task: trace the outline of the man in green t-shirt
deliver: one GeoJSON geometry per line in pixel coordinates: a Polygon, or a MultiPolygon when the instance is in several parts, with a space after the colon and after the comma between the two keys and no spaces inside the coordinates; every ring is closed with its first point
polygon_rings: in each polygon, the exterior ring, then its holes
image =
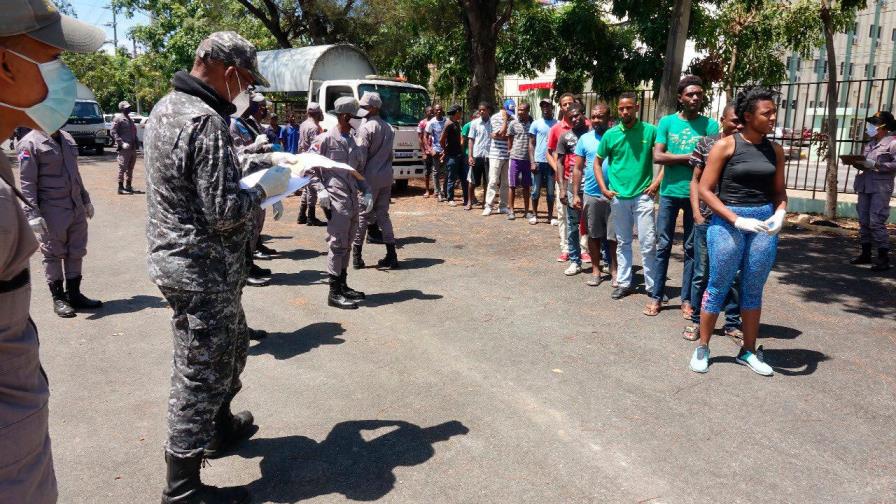
{"type": "Polygon", "coordinates": [[[618,105],[618,112],[621,123],[606,131],[597,147],[597,156],[593,166],[600,166],[605,158],[608,162],[608,181],[604,180],[602,170],[594,170],[602,194],[611,201],[612,216],[617,236],[617,286],[610,296],[614,299],[619,299],[635,292],[632,283],[632,253],[633,227],[637,224],[646,290],[652,293],[655,250],[654,194],[657,189],[653,182],[653,146],[656,139],[656,127],[638,120],[639,107],[637,95],[633,93],[622,93],[618,105]]]}
{"type": "Polygon", "coordinates": [[[663,301],[668,266],[674,239],[676,221],[680,211],[684,212],[683,225],[684,262],[681,292],[681,308],[685,318],[691,315],[690,295],[693,272],[693,214],[689,197],[692,168],[689,164],[690,155],[699,140],[703,137],[718,134],[719,130],[718,122],[701,114],[705,97],[702,79],[689,74],[681,79],[677,88],[680,111],[661,118],[658,124],[656,141],[653,154],[655,162],[662,166],[653,186],[659,185],[659,206],[657,218],[657,245],[654,284],[653,290],[649,292],[651,301],[644,310],[644,315],[653,316],[658,314],[663,301]]]}

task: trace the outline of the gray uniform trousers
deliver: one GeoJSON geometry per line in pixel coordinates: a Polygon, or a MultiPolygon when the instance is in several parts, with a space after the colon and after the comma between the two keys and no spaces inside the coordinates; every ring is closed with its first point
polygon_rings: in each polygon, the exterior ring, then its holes
{"type": "Polygon", "coordinates": [[[41,237],[41,243],[40,248],[43,255],[42,262],[44,266],[45,275],[48,282],[79,277],[82,273],[82,263],[87,251],[88,231],[88,225],[85,211],[81,208],[68,210],[54,209],[50,211],[41,209],[49,232],[41,237]]]}
{"type": "Polygon", "coordinates": [[[358,223],[359,203],[355,190],[346,195],[341,194],[337,195],[331,187],[329,191],[331,195],[331,214],[328,219],[327,226],[329,251],[327,265],[329,274],[339,276],[349,265],[352,240],[356,237],[358,230],[358,223]]]}
{"type": "Polygon", "coordinates": [[[375,188],[371,188],[371,192],[373,196],[373,207],[369,212],[365,211],[361,211],[359,217],[358,229],[354,239],[354,244],[359,246],[363,244],[367,234],[367,226],[374,223],[378,225],[382,231],[383,235],[383,242],[387,244],[394,244],[395,242],[393,227],[389,213],[391,198],[391,184],[384,187],[375,188]]]}
{"type": "Polygon", "coordinates": [[[137,158],[136,146],[133,146],[129,149],[119,149],[117,155],[117,161],[119,169],[118,178],[118,183],[127,186],[132,186],[133,171],[137,158]]]}
{"type": "Polygon", "coordinates": [[[214,419],[223,404],[231,400],[241,389],[240,375],[245,366],[249,347],[249,337],[241,301],[242,286],[235,286],[221,292],[189,291],[160,287],[160,291],[173,309],[172,324],[174,347],[170,397],[168,405],[168,439],[166,450],[179,457],[199,456],[214,434],[214,419]]]}
{"type": "Polygon", "coordinates": [[[889,235],[886,224],[890,213],[890,204],[891,194],[881,191],[877,192],[858,192],[857,210],[860,227],[859,231],[860,243],[872,244],[877,248],[889,248],[889,235]]]}

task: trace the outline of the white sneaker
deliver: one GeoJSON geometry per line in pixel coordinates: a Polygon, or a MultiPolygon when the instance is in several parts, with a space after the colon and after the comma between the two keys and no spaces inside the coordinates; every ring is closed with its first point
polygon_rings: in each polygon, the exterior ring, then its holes
{"type": "Polygon", "coordinates": [[[507,219],[510,220],[515,220],[516,218],[515,213],[511,211],[511,212],[508,213],[507,219]]]}
{"type": "Polygon", "coordinates": [[[708,363],[710,355],[710,351],[708,346],[700,345],[695,350],[690,361],[689,368],[693,371],[699,373],[706,373],[708,370],[708,363]]]}
{"type": "Polygon", "coordinates": [[[559,226],[559,220],[555,218],[552,218],[550,221],[550,225],[555,226],[559,226]]]}
{"type": "Polygon", "coordinates": [[[527,221],[528,219],[529,224],[534,225],[538,224],[537,223],[537,217],[534,215],[530,213],[526,215],[527,221]]]}
{"type": "Polygon", "coordinates": [[[763,360],[760,356],[762,353],[761,346],[756,353],[743,349],[741,349],[735,360],[742,365],[746,365],[756,373],[765,376],[772,376],[774,373],[773,369],[767,364],[763,360]]]}
{"type": "Polygon", "coordinates": [[[573,276],[582,273],[582,269],[581,265],[573,262],[568,267],[563,273],[567,276],[573,276]]]}
{"type": "Polygon", "coordinates": [[[504,207],[499,207],[499,213],[504,214],[506,214],[510,212],[508,208],[504,207]]]}
{"type": "Polygon", "coordinates": [[[491,215],[493,210],[492,209],[490,206],[486,206],[482,213],[482,216],[487,216],[491,215]]]}

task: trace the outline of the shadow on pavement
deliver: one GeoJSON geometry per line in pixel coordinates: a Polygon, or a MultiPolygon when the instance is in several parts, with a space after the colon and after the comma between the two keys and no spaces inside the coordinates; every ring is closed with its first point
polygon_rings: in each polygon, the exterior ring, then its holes
{"type": "Polygon", "coordinates": [[[405,270],[422,269],[442,264],[445,262],[444,259],[432,258],[417,258],[403,259],[399,257],[400,268],[405,270]]]}
{"type": "Polygon", "coordinates": [[[294,436],[250,440],[236,453],[245,458],[263,457],[260,463],[261,478],[248,485],[254,500],[260,502],[293,503],[319,496],[337,493],[350,500],[371,501],[385,497],[394,487],[397,480],[393,470],[398,467],[420,465],[435,455],[434,443],[448,440],[452,437],[467,434],[470,430],[459,421],[450,421],[439,425],[423,428],[405,421],[385,420],[345,421],[336,425],[321,443],[303,436],[294,436]],[[375,432],[387,428],[387,432],[375,432]]]}
{"type": "Polygon", "coordinates": [[[425,294],[418,290],[402,290],[397,292],[387,293],[368,293],[365,300],[360,302],[360,306],[365,307],[376,307],[413,300],[431,300],[442,299],[443,295],[433,294],[425,294]]]}
{"type": "Polygon", "coordinates": [[[326,255],[326,251],[314,250],[297,249],[293,250],[280,252],[279,257],[275,257],[275,260],[281,258],[295,260],[304,260],[316,258],[322,255],[326,255]]]}
{"type": "Polygon", "coordinates": [[[265,354],[270,354],[278,360],[286,360],[308,352],[323,345],[338,345],[344,343],[344,339],[337,337],[344,334],[345,330],[341,324],[333,322],[317,322],[309,325],[291,333],[282,332],[274,333],[269,333],[267,337],[249,348],[248,354],[255,356],[265,354]]]}
{"type": "MultiPolygon", "coordinates": [[[[765,362],[773,368],[777,374],[788,376],[800,376],[813,374],[817,369],[819,363],[831,359],[823,353],[817,351],[805,349],[763,349],[765,362]]],[[[741,366],[736,360],[734,356],[720,356],[710,358],[710,364],[715,364],[726,363],[741,366]]]]}
{"type": "Polygon", "coordinates": [[[802,331],[793,328],[777,325],[765,324],[761,323],[760,326],[758,338],[761,339],[765,338],[784,339],[794,339],[798,337],[802,334],[802,331]]]}
{"type": "Polygon", "coordinates": [[[167,302],[160,297],[148,295],[135,295],[128,299],[121,299],[104,301],[102,307],[94,311],[85,319],[90,320],[94,320],[113,315],[126,314],[134,313],[145,309],[164,308],[168,306],[167,302]]]}
{"type": "Polygon", "coordinates": [[[319,270],[303,270],[296,273],[289,273],[283,274],[279,273],[275,273],[272,278],[271,285],[297,286],[305,286],[319,284],[323,283],[327,277],[327,273],[319,270]]]}
{"type": "Polygon", "coordinates": [[[858,250],[858,244],[849,238],[819,235],[796,231],[782,237],[778,245],[777,260],[774,270],[781,275],[781,282],[795,287],[798,295],[807,301],[839,304],[845,312],[872,318],[887,318],[896,320],[896,285],[893,271],[876,274],[865,268],[847,264],[849,260],[858,250]]]}
{"type": "Polygon", "coordinates": [[[420,244],[431,244],[436,243],[436,239],[428,237],[416,236],[411,236],[407,237],[396,238],[396,248],[402,248],[407,245],[420,244]]]}

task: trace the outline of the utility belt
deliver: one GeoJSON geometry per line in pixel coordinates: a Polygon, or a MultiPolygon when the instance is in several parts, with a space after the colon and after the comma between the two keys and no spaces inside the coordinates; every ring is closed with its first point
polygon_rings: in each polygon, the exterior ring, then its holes
{"type": "Polygon", "coordinates": [[[0,281],[0,293],[5,293],[17,290],[29,284],[30,282],[30,272],[28,268],[26,268],[9,280],[0,281]]]}

